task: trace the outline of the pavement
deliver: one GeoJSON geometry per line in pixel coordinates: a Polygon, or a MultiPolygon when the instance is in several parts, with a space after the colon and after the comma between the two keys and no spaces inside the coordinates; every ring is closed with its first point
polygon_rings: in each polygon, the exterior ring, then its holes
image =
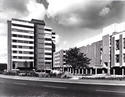
{"type": "Polygon", "coordinates": [[[19,97],[17,96],[24,97],[125,97],[125,81],[109,80],[94,80],[90,79],[90,80],[85,79],[79,80],[69,79],[51,78],[43,78],[33,77],[19,76],[1,75],[0,76],[0,97],[19,97]]]}
{"type": "Polygon", "coordinates": [[[22,80],[33,81],[48,82],[64,83],[69,83],[73,84],[71,83],[78,84],[83,84],[98,85],[107,85],[111,86],[109,85],[114,86],[125,86],[125,80],[105,80],[107,79],[103,80],[99,79],[100,80],[96,79],[78,79],[80,80],[76,79],[69,79],[55,78],[44,78],[34,77],[20,76],[5,75],[0,74],[0,78],[11,79],[22,80]]]}

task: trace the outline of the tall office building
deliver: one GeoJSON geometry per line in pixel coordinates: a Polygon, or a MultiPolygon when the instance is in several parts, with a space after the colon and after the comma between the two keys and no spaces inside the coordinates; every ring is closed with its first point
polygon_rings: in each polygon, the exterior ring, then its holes
{"type": "Polygon", "coordinates": [[[44,21],[33,19],[32,18],[31,22],[34,23],[34,34],[35,32],[34,37],[35,45],[34,52],[35,50],[34,56],[35,54],[35,61],[34,59],[35,63],[35,68],[39,70],[44,69],[52,69],[53,61],[53,53],[55,48],[56,47],[52,45],[55,45],[55,33],[51,30],[53,29],[46,26],[45,25],[44,21]]]}
{"type": "Polygon", "coordinates": [[[47,69],[52,69],[53,63],[53,53],[55,50],[55,33],[51,30],[53,29],[46,26],[45,27],[45,22],[41,20],[32,19],[31,21],[27,21],[15,19],[10,20],[12,21],[8,21],[8,69],[11,69],[24,66],[24,64],[26,61],[28,65],[29,64],[30,67],[33,67],[38,70],[47,69]]]}
{"type": "Polygon", "coordinates": [[[8,64],[7,69],[9,70],[14,69],[20,67],[25,67],[25,62],[27,63],[28,67],[33,67],[34,65],[34,24],[28,21],[21,20],[17,19],[13,19],[10,21],[8,21],[8,64]]]}

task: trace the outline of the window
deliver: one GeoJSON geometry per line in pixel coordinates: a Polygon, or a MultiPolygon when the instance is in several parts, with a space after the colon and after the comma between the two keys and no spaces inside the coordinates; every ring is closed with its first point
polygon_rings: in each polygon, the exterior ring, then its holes
{"type": "Polygon", "coordinates": [[[33,49],[35,47],[30,47],[28,48],[33,49]]]}
{"type": "Polygon", "coordinates": [[[22,48],[22,46],[18,46],[18,48],[22,48]]]}
{"type": "Polygon", "coordinates": [[[119,63],[119,55],[116,55],[116,63],[119,63]]]}
{"type": "Polygon", "coordinates": [[[19,54],[22,54],[22,51],[19,51],[19,54]]]}
{"type": "Polygon", "coordinates": [[[14,59],[17,59],[17,56],[13,56],[14,59]]]}
{"type": "Polygon", "coordinates": [[[17,46],[16,45],[12,45],[13,48],[17,48],[17,46]]]}
{"type": "Polygon", "coordinates": [[[125,37],[123,40],[123,45],[125,50],[125,37]]]}
{"type": "Polygon", "coordinates": [[[119,50],[119,40],[116,40],[116,50],[119,50]]]}
{"type": "Polygon", "coordinates": [[[52,48],[45,48],[45,50],[52,50],[52,48]]]}
{"type": "Polygon", "coordinates": [[[12,42],[17,42],[17,40],[12,40],[12,42]]]}
{"type": "Polygon", "coordinates": [[[28,30],[24,30],[13,28],[12,27],[12,31],[18,32],[29,33],[34,33],[34,31],[28,30]]]}
{"type": "Polygon", "coordinates": [[[28,43],[33,44],[33,42],[31,41],[28,43]]]}
{"type": "Polygon", "coordinates": [[[45,64],[51,64],[51,62],[45,62],[45,64]]]}
{"type": "Polygon", "coordinates": [[[125,63],[125,54],[123,54],[123,59],[125,63]]]}
{"type": "Polygon", "coordinates": [[[17,51],[13,51],[13,53],[17,53],[17,51]]]}
{"type": "Polygon", "coordinates": [[[14,37],[17,37],[17,35],[15,34],[11,35],[14,37]]]}
{"type": "Polygon", "coordinates": [[[45,58],[45,60],[51,60],[53,58],[45,58]]]}
{"type": "Polygon", "coordinates": [[[18,24],[13,24],[11,25],[16,26],[28,28],[33,28],[33,26],[24,25],[18,24]]]}
{"type": "Polygon", "coordinates": [[[29,57],[29,59],[33,59],[33,57],[29,57]]]}
{"type": "Polygon", "coordinates": [[[53,45],[50,43],[45,43],[45,45],[53,45]]]}
{"type": "Polygon", "coordinates": [[[33,36],[29,36],[29,38],[33,39],[33,36]]]}
{"type": "Polygon", "coordinates": [[[52,53],[45,53],[45,55],[52,55],[52,53]]]}
{"type": "Polygon", "coordinates": [[[45,40],[50,41],[51,41],[51,38],[45,38],[45,40]]]}

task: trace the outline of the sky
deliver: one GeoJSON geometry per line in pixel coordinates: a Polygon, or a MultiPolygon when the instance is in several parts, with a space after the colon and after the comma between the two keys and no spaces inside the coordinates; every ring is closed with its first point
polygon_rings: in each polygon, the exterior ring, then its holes
{"type": "Polygon", "coordinates": [[[71,0],[0,0],[0,47],[1,45],[0,52],[0,63],[6,63],[7,61],[7,20],[9,20],[12,18],[17,18],[21,19],[30,20],[33,18],[36,19],[45,20],[46,25],[52,28],[56,33],[56,50],[65,49],[71,48],[76,46],[79,47],[98,40],[102,37],[100,35],[101,33],[103,28],[111,24],[116,23],[124,22],[125,20],[125,11],[124,13],[125,7],[125,1],[121,0],[71,0]]]}

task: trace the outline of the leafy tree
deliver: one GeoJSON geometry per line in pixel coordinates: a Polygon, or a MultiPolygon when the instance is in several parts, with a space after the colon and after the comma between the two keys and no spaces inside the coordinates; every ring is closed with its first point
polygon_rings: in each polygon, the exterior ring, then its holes
{"type": "Polygon", "coordinates": [[[75,47],[76,48],[72,48],[66,51],[66,53],[65,57],[66,63],[67,65],[71,65],[73,69],[83,68],[86,67],[87,69],[88,65],[89,63],[90,65],[90,59],[86,57],[86,55],[80,52],[79,48],[75,47]]]}
{"type": "Polygon", "coordinates": [[[28,62],[26,60],[24,63],[24,67],[27,68],[28,68],[28,62]]]}

